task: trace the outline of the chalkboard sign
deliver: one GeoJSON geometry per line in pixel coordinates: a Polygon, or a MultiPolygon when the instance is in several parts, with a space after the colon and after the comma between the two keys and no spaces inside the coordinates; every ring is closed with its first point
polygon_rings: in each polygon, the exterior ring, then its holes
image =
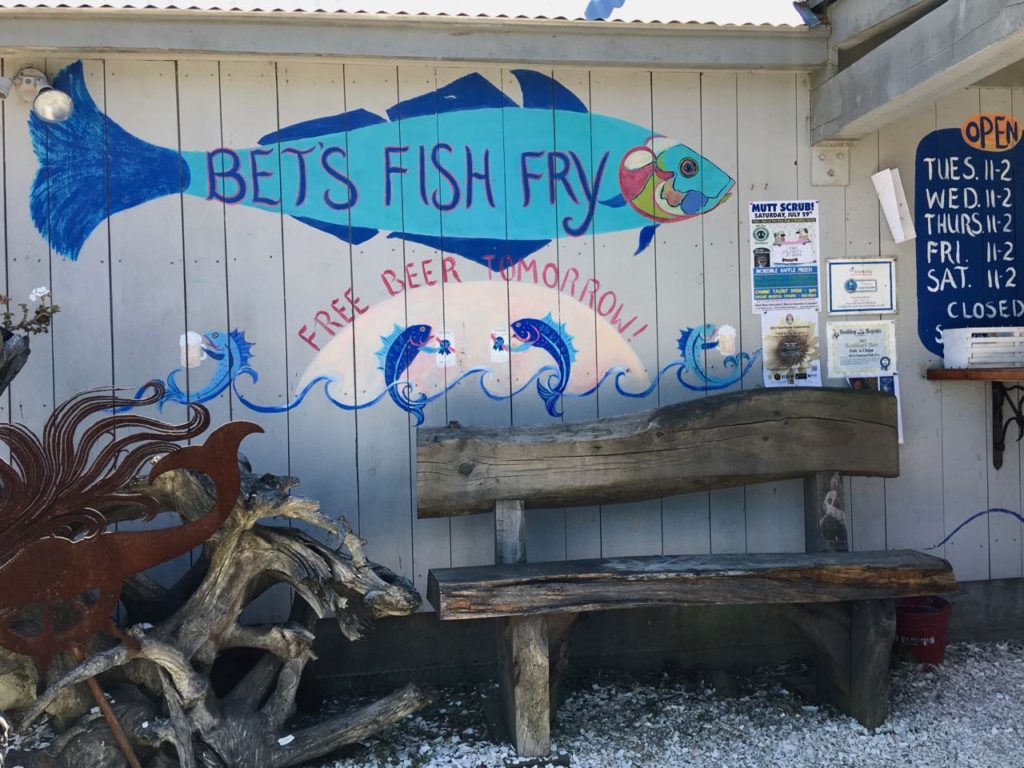
{"type": "Polygon", "coordinates": [[[942,356],[941,329],[946,328],[1024,326],[1024,268],[1017,266],[1023,244],[1019,240],[1020,202],[1024,196],[1016,166],[1021,162],[1020,123],[1010,115],[982,114],[968,118],[960,128],[938,130],[927,135],[918,146],[916,160],[915,226],[917,231],[917,285],[919,338],[929,351],[942,356]]]}

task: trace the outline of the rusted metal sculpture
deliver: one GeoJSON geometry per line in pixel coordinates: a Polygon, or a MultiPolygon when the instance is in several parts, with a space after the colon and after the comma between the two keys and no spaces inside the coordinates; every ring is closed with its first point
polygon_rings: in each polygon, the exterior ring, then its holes
{"type": "Polygon", "coordinates": [[[56,653],[72,650],[101,631],[136,644],[118,629],[112,618],[126,578],[190,551],[215,533],[237,503],[240,477],[236,454],[243,437],[263,429],[249,422],[233,422],[216,429],[202,446],[180,447],[176,442],[198,437],[210,424],[209,412],[200,405],[190,405],[187,423],[172,425],[141,415],[130,409],[159,402],[164,393],[162,384],[152,383],[141,398],[126,398],[109,389],[83,391],[57,407],[46,422],[41,439],[20,424],[0,424],[0,439],[10,447],[11,463],[0,461],[0,585],[0,646],[33,657],[43,673],[56,653]],[[216,503],[203,517],[174,528],[143,531],[108,531],[104,510],[112,506],[139,505],[148,521],[160,510],[157,500],[145,493],[124,490],[146,464],[160,457],[150,472],[150,480],[177,467],[197,470],[211,478],[216,490],[216,503]]]}

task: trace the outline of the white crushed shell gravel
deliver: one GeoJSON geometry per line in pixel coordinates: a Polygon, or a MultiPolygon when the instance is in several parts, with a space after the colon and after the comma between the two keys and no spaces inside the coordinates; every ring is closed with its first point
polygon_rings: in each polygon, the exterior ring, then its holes
{"type": "MultiPolygon", "coordinates": [[[[573,693],[560,710],[552,736],[555,750],[564,756],[557,763],[575,768],[962,768],[1024,768],[1024,644],[1017,642],[983,644],[956,644],[948,647],[945,663],[937,668],[903,662],[893,669],[890,716],[884,725],[872,732],[827,706],[818,706],[789,692],[771,677],[740,679],[736,698],[720,696],[701,682],[677,675],[635,684],[595,683],[573,693]]],[[[318,768],[497,768],[516,763],[511,747],[491,742],[480,714],[480,691],[440,691],[437,705],[348,750],[336,759],[315,763],[318,768]]]]}

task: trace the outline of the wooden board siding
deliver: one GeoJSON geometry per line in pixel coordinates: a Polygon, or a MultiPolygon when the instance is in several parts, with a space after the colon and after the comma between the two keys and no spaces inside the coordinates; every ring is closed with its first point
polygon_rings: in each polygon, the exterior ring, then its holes
{"type": "MultiPolygon", "coordinates": [[[[676,138],[726,171],[736,182],[730,198],[706,215],[658,227],[648,248],[636,256],[638,230],[594,234],[616,209],[597,205],[594,222],[577,236],[557,236],[566,213],[556,205],[544,221],[553,239],[506,273],[453,252],[457,213],[439,212],[440,240],[420,243],[379,235],[350,244],[268,205],[262,209],[177,193],[115,213],[92,232],[75,263],[66,259],[33,226],[28,198],[37,169],[23,102],[9,99],[2,109],[2,283],[18,303],[36,286],[49,285],[62,309],[51,335],[32,339],[33,355],[0,407],[0,415],[39,428],[56,401],[81,388],[115,383],[132,389],[179,366],[179,335],[241,329],[251,343],[257,382],[243,375],[237,388],[253,402],[283,408],[297,396],[317,351],[301,334],[315,331],[317,347],[347,335],[348,357],[338,362],[340,408],[314,387],[301,405],[282,413],[256,413],[228,387],[208,402],[218,423],[231,417],[257,420],[268,432],[246,448],[256,469],[298,475],[330,514],[344,514],[369,542],[367,553],[425,588],[428,569],[492,562],[493,515],[451,520],[415,519],[415,418],[384,391],[376,353],[390,329],[376,326],[372,309],[391,301],[396,324],[422,322],[404,309],[412,305],[453,338],[459,355],[495,331],[458,312],[472,282],[494,293],[494,314],[510,325],[518,297],[533,289],[556,323],[585,321],[591,330],[577,336],[574,371],[599,377],[620,347],[640,363],[635,375],[654,383],[647,397],[629,397],[608,383],[589,396],[563,396],[552,416],[515,354],[491,365],[488,397],[475,377],[448,388],[473,362],[438,370],[440,395],[423,408],[424,424],[539,425],[621,414],[715,395],[657,374],[679,358],[680,332],[706,323],[736,327],[738,349],[752,355],[760,348],[760,324],[750,307],[747,205],[750,200],[797,198],[821,200],[822,257],[898,257],[899,357],[905,428],[898,479],[853,479],[846,488],[854,549],[933,548],[973,514],[996,506],[1021,513],[1020,449],[1010,442],[1003,470],[991,468],[987,389],[983,384],[926,382],[922,371],[938,362],[917,340],[914,245],[893,243],[868,178],[878,168],[899,167],[907,194],[913,197],[915,146],[931,129],[956,126],[978,109],[1023,113],[1021,91],[964,89],[850,147],[851,183],[846,187],[814,187],[810,181],[807,80],[792,72],[543,69],[592,112],[633,123],[642,133],[676,138]],[[620,329],[610,334],[615,313],[598,303],[606,290],[614,293],[620,329]]],[[[361,109],[383,116],[397,102],[427,95],[475,72],[517,106],[523,91],[513,70],[409,63],[88,59],[83,60],[87,87],[100,108],[133,135],[176,151],[254,148],[265,134],[305,120],[361,109]]],[[[801,483],[788,481],[631,504],[529,512],[526,535],[531,559],[803,550],[803,508],[801,483]]],[[[962,580],[1023,574],[1021,522],[1009,514],[974,520],[935,552],[949,559],[962,580]]],[[[436,140],[450,143],[469,117],[500,146],[509,146],[510,106],[503,111],[437,115],[436,140]]],[[[568,153],[572,140],[590,141],[569,113],[558,111],[535,134],[540,146],[568,153]]],[[[509,150],[490,157],[503,206],[521,202],[520,158],[509,150]]],[[[422,195],[414,148],[406,154],[410,171],[393,179],[397,205],[422,195]]],[[[0,60],[6,75],[32,63],[52,74],[71,61],[12,56],[0,60]]],[[[178,377],[187,392],[199,392],[210,378],[210,360],[178,377]]],[[[761,388],[760,361],[723,391],[761,388]]],[[[493,239],[507,242],[514,210],[495,211],[493,239]]],[[[355,208],[337,213],[339,226],[375,227],[355,208]]],[[[593,175],[601,157],[598,146],[579,157],[583,171],[593,175]]],[[[422,183],[446,195],[445,179],[431,167],[422,183]]],[[[386,128],[401,147],[406,123],[399,115],[386,128]]],[[[533,194],[548,196],[547,177],[534,181],[533,194]]],[[[721,366],[721,354],[708,349],[704,363],[721,366]]],[[[169,402],[164,415],[176,418],[183,409],[169,402]]],[[[619,158],[610,158],[606,172],[617,175],[619,158]]],[[[559,205],[567,203],[565,190],[554,186],[559,205]]],[[[483,200],[484,182],[476,181],[476,201],[483,200]]],[[[338,170],[357,160],[338,156],[338,170]]]]}

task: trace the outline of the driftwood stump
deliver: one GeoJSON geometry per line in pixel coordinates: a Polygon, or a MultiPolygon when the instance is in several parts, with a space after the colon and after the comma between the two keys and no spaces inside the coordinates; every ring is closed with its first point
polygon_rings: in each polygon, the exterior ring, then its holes
{"type": "Polygon", "coordinates": [[[29,337],[25,335],[14,334],[4,329],[0,329],[0,340],[2,344],[0,348],[0,394],[4,393],[25,364],[30,354],[29,337]]]}
{"type": "MultiPolygon", "coordinates": [[[[245,460],[238,504],[220,531],[202,549],[191,569],[170,589],[143,575],[130,579],[121,598],[131,625],[127,631],[142,647],[137,652],[122,642],[87,658],[56,679],[28,707],[12,714],[20,729],[29,726],[63,695],[91,676],[98,676],[140,760],[146,768],[205,767],[287,768],[330,753],[396,722],[431,702],[430,694],[410,685],[370,705],[302,730],[286,732],[283,726],[296,713],[296,699],[305,667],[312,658],[315,620],[332,615],[349,640],[361,638],[375,618],[413,613],[421,599],[408,581],[364,558],[363,543],[342,518],[337,524],[321,515],[318,502],[289,494],[298,481],[294,478],[252,474],[245,460]],[[249,602],[278,582],[293,587],[296,597],[289,621],[276,625],[246,626],[238,621],[249,602]],[[226,688],[216,692],[211,679],[223,651],[249,648],[255,661],[226,688]],[[337,549],[326,545],[305,531],[317,528],[341,539],[337,549]],[[279,525],[260,524],[275,517],[279,525]]],[[[106,768],[125,765],[106,723],[85,705],[75,712],[64,732],[45,751],[10,756],[19,765],[106,768]]],[[[179,469],[159,477],[148,492],[187,521],[201,517],[214,501],[213,487],[204,476],[179,469]]],[[[137,512],[125,509],[125,519],[137,512]]]]}

